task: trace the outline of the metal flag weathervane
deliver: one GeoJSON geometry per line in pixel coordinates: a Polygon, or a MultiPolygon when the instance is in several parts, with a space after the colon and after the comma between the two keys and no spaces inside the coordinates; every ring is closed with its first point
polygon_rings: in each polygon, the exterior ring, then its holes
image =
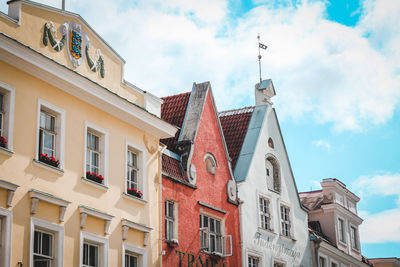
{"type": "Polygon", "coordinates": [[[261,57],[262,59],[260,52],[260,48],[266,50],[267,48],[267,46],[261,43],[260,42],[260,37],[259,33],[257,37],[258,41],[258,45],[259,43],[258,49],[259,55],[258,53],[259,67],[260,83],[262,82],[261,73],[261,57]]]}

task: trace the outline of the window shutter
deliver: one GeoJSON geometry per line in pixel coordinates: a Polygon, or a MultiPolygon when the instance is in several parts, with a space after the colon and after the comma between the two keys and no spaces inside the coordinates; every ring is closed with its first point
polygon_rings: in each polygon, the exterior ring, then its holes
{"type": "Polygon", "coordinates": [[[209,235],[208,228],[204,227],[202,228],[200,228],[200,250],[208,250],[209,248],[209,235]]]}
{"type": "Polygon", "coordinates": [[[226,235],[224,236],[223,237],[223,255],[224,257],[231,256],[233,255],[232,242],[232,236],[230,235],[226,235]]]}

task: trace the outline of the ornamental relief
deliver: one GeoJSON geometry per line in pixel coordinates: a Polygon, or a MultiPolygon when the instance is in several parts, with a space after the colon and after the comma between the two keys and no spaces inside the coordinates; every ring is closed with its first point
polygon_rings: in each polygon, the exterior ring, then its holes
{"type": "Polygon", "coordinates": [[[103,79],[105,75],[104,63],[104,59],[101,53],[100,49],[96,49],[95,54],[93,58],[90,57],[89,51],[91,47],[91,43],[89,38],[86,32],[83,32],[81,25],[73,21],[69,22],[64,22],[60,27],[61,40],[57,40],[58,36],[58,32],[54,25],[55,24],[51,21],[44,24],[43,42],[44,46],[48,46],[49,43],[55,51],[60,52],[65,46],[67,43],[67,50],[69,58],[71,61],[74,68],[76,68],[81,65],[86,56],[86,61],[89,67],[92,72],[100,72],[100,75],[103,79]]]}

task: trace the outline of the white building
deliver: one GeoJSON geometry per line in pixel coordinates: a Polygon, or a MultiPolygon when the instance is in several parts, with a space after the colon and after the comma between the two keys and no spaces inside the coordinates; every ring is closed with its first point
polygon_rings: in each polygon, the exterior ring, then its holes
{"type": "Polygon", "coordinates": [[[240,214],[242,258],[242,266],[256,267],[261,266],[286,267],[302,266],[307,267],[312,266],[312,257],[310,247],[307,216],[307,211],[301,204],[275,110],[270,99],[276,94],[271,80],[265,80],[255,86],[255,94],[256,106],[221,112],[220,118],[234,169],[234,176],[238,184],[238,195],[241,201],[240,208],[240,214]]]}
{"type": "Polygon", "coordinates": [[[361,251],[359,233],[359,226],[363,220],[357,215],[357,203],[360,199],[345,187],[347,186],[335,178],[323,179],[321,184],[322,190],[300,193],[301,203],[309,209],[309,223],[311,235],[311,244],[313,255],[314,266],[325,267],[365,267],[370,266],[367,259],[362,256],[361,251]]]}

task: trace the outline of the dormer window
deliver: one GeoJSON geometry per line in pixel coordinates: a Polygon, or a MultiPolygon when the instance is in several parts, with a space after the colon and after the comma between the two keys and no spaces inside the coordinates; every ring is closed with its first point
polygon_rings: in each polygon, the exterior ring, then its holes
{"type": "Polygon", "coordinates": [[[281,191],[280,170],[278,162],[276,158],[270,154],[266,157],[265,168],[266,166],[266,174],[268,189],[272,190],[278,193],[281,191]]]}
{"type": "Polygon", "coordinates": [[[217,164],[215,157],[210,153],[206,153],[204,159],[206,166],[207,171],[212,174],[215,174],[216,170],[217,164]]]}

